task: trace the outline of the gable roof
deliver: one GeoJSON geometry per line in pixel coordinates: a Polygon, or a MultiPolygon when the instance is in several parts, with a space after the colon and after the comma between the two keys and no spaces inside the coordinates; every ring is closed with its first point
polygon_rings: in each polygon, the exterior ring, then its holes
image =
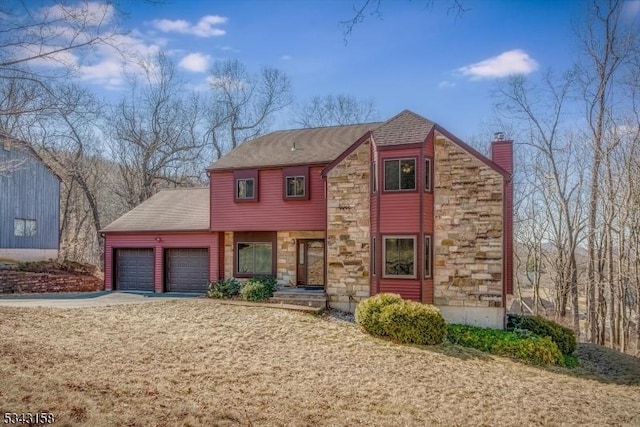
{"type": "Polygon", "coordinates": [[[25,141],[11,136],[4,131],[0,130],[0,149],[5,149],[5,145],[7,142],[11,149],[18,149],[22,153],[26,155],[31,157],[43,165],[60,181],[62,181],[62,179],[53,169],[48,163],[44,161],[42,157],[36,152],[30,144],[25,141]]]}
{"type": "Polygon", "coordinates": [[[159,192],[122,216],[100,231],[105,233],[114,232],[187,231],[209,231],[209,188],[183,188],[181,189],[167,189],[159,192]]]}
{"type": "Polygon", "coordinates": [[[385,122],[373,131],[373,138],[376,145],[380,146],[412,144],[416,144],[423,143],[428,135],[434,127],[435,123],[409,110],[403,110],[403,111],[385,122]]]}
{"type": "Polygon", "coordinates": [[[212,171],[233,169],[306,164],[316,164],[329,163],[335,159],[365,133],[378,127],[380,123],[372,123],[277,131],[256,138],[243,143],[207,168],[212,171]]]}

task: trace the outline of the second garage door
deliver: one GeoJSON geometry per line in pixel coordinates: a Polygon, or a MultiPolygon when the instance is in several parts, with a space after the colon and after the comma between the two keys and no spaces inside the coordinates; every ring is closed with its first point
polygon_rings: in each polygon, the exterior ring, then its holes
{"type": "Polygon", "coordinates": [[[180,292],[195,292],[202,293],[207,292],[209,276],[209,257],[207,249],[190,249],[168,249],[166,253],[166,283],[167,291],[180,292]]]}

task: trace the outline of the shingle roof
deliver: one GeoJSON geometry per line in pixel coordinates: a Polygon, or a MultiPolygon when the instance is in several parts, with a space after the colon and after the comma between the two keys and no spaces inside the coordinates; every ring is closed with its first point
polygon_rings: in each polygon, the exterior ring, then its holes
{"type": "Polygon", "coordinates": [[[406,144],[417,143],[422,143],[435,125],[435,123],[419,115],[408,110],[405,110],[385,122],[373,131],[373,138],[377,146],[406,144]]]}
{"type": "Polygon", "coordinates": [[[142,203],[113,222],[103,229],[102,232],[167,231],[203,231],[209,229],[209,188],[184,188],[163,190],[142,203]]]}
{"type": "Polygon", "coordinates": [[[316,128],[276,131],[245,142],[211,165],[208,170],[217,170],[301,164],[316,163],[329,163],[335,159],[352,144],[366,133],[378,127],[381,123],[367,123],[362,124],[316,128]]]}

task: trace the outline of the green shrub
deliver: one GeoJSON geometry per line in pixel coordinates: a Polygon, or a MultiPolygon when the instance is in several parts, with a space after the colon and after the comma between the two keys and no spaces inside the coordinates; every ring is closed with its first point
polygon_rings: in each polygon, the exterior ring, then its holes
{"type": "Polygon", "coordinates": [[[386,336],[386,331],[384,325],[381,321],[381,317],[382,309],[387,306],[396,303],[401,302],[402,298],[396,294],[382,293],[366,299],[360,302],[357,306],[355,314],[356,323],[360,325],[364,330],[373,335],[380,336],[386,336]]]}
{"type": "Polygon", "coordinates": [[[549,337],[557,346],[562,353],[566,355],[572,354],[576,349],[577,341],[574,331],[557,323],[539,316],[508,315],[508,329],[522,329],[530,331],[536,335],[543,337],[549,337]]]}
{"type": "Polygon", "coordinates": [[[277,281],[274,277],[270,276],[258,276],[256,277],[251,280],[257,281],[263,284],[269,291],[271,297],[273,294],[277,289],[277,281]]]}
{"type": "Polygon", "coordinates": [[[565,366],[565,359],[555,343],[551,338],[537,336],[527,332],[522,333],[513,331],[507,331],[463,325],[448,325],[447,338],[451,343],[473,348],[498,355],[511,357],[523,360],[531,364],[540,365],[552,364],[565,366]]]}
{"type": "Polygon", "coordinates": [[[245,282],[240,291],[242,298],[248,301],[262,301],[270,298],[273,294],[269,287],[262,282],[255,279],[251,279],[245,282]]]}
{"type": "Polygon", "coordinates": [[[208,297],[215,298],[230,298],[239,295],[241,287],[241,283],[233,277],[228,279],[219,279],[218,281],[209,283],[209,288],[207,294],[208,297]]]}
{"type": "Polygon", "coordinates": [[[433,345],[442,343],[446,335],[447,330],[445,321],[437,308],[431,305],[422,304],[418,302],[404,300],[399,302],[385,306],[381,309],[380,321],[384,329],[386,335],[403,343],[426,345],[433,345]]]}

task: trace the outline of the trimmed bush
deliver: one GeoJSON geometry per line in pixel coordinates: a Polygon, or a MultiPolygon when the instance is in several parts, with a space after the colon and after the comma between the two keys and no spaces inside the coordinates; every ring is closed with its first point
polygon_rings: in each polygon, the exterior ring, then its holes
{"type": "Polygon", "coordinates": [[[383,307],[381,311],[380,320],[386,335],[403,343],[412,344],[429,345],[433,345],[442,343],[446,335],[447,330],[445,321],[437,308],[431,305],[422,304],[414,301],[403,300],[383,307]]]}
{"type": "Polygon", "coordinates": [[[384,325],[381,320],[381,315],[383,308],[389,305],[403,301],[399,294],[381,293],[360,302],[357,306],[355,314],[356,323],[360,325],[364,330],[373,335],[380,336],[386,336],[386,331],[384,325]]]}
{"type": "Polygon", "coordinates": [[[266,285],[262,282],[256,279],[250,279],[249,281],[245,282],[240,291],[242,298],[248,301],[262,301],[270,298],[273,294],[268,285],[266,285]]]}
{"type": "Polygon", "coordinates": [[[476,327],[465,325],[448,325],[447,338],[451,343],[476,349],[498,355],[516,358],[535,365],[546,365],[551,364],[565,366],[565,359],[555,343],[548,337],[541,337],[527,332],[523,333],[476,327]]]}
{"type": "Polygon", "coordinates": [[[209,288],[207,294],[208,297],[222,299],[227,298],[231,298],[238,295],[240,291],[241,287],[241,283],[233,277],[228,279],[219,279],[218,281],[209,283],[209,288]]]}
{"type": "Polygon", "coordinates": [[[577,341],[574,331],[557,323],[539,316],[530,316],[514,315],[512,314],[508,316],[508,329],[522,329],[530,331],[536,335],[543,337],[549,337],[557,346],[562,353],[566,355],[572,354],[576,349],[577,341]]]}
{"type": "Polygon", "coordinates": [[[274,277],[270,276],[259,276],[254,278],[251,280],[257,281],[261,283],[269,290],[270,294],[270,298],[277,289],[277,281],[274,277]]]}

